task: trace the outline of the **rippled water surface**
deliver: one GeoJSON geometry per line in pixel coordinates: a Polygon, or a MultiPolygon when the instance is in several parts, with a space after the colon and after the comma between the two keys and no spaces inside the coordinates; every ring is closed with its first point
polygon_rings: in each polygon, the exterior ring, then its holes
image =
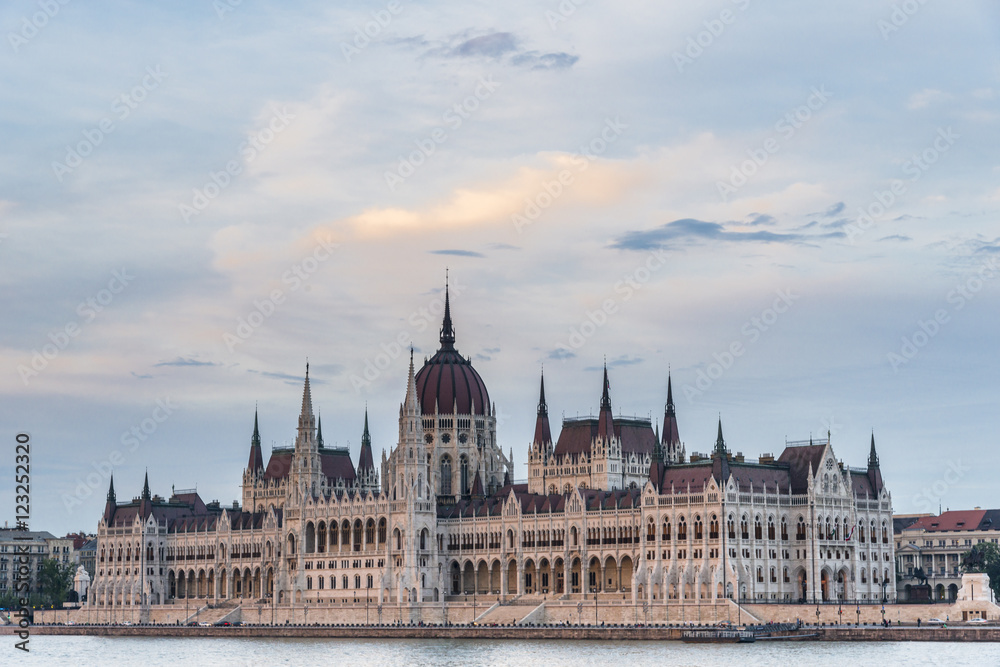
{"type": "Polygon", "coordinates": [[[30,642],[30,655],[14,649],[12,636],[4,636],[0,650],[0,665],[138,665],[152,667],[178,667],[184,665],[240,666],[294,665],[355,666],[390,665],[394,667],[423,666],[445,667],[463,665],[504,666],[566,666],[637,667],[648,665],[727,667],[812,665],[860,667],[865,664],[879,667],[932,665],[937,666],[964,665],[989,666],[1000,665],[1000,644],[919,642],[893,643],[858,642],[854,643],[817,642],[697,645],[675,642],[552,641],[411,639],[276,639],[174,638],[110,638],[34,635],[30,642]]]}

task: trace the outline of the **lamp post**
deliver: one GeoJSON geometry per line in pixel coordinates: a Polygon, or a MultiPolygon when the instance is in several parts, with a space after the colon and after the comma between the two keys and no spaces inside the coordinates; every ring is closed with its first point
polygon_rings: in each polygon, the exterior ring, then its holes
{"type": "Polygon", "coordinates": [[[857,626],[860,626],[860,604],[859,602],[856,609],[857,619],[857,626]]]}

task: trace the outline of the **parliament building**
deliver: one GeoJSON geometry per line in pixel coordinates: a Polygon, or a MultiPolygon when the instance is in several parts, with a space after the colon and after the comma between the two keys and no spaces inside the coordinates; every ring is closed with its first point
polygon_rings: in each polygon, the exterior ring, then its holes
{"type": "Polygon", "coordinates": [[[682,442],[669,377],[662,428],[647,419],[614,416],[606,367],[597,416],[563,419],[554,438],[541,378],[533,442],[527,443],[528,481],[514,481],[513,452],[504,454],[497,431],[497,413],[481,376],[457,348],[447,289],[439,350],[416,369],[412,352],[398,419],[398,434],[376,465],[366,413],[360,455],[355,463],[347,449],[326,446],[314,412],[307,364],[294,446],[272,449],[266,462],[256,415],[242,479],[242,499],[229,506],[204,502],[195,491],[174,491],[168,499],[151,493],[148,483],[131,502],[118,503],[112,480],[98,530],[96,574],[87,602],[98,618],[121,618],[124,609],[149,619],[149,609],[250,604],[259,609],[320,608],[351,604],[359,622],[376,619],[367,605],[403,610],[395,619],[412,623],[422,608],[447,609],[477,597],[480,607],[538,601],[612,600],[635,605],[714,603],[730,599],[750,602],[895,601],[896,584],[891,495],[883,482],[873,435],[866,467],[850,467],[836,457],[830,440],[786,442],[781,453],[750,460],[728,448],[721,423],[710,453],[688,455],[682,442]]]}

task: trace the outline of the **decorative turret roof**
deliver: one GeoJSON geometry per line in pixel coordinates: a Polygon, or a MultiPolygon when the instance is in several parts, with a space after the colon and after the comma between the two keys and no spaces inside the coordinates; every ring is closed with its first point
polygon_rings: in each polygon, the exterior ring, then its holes
{"type": "Polygon", "coordinates": [[[606,364],[605,362],[603,373],[603,389],[598,424],[598,437],[605,439],[611,438],[614,434],[614,430],[611,401],[609,391],[610,387],[606,364]]]}
{"type": "Polygon", "coordinates": [[[254,426],[254,431],[252,436],[250,452],[247,469],[254,473],[264,470],[261,447],[261,439],[259,431],[257,411],[255,409],[254,426]]]}
{"type": "Polygon", "coordinates": [[[723,435],[721,420],[719,416],[717,439],[713,453],[712,462],[712,474],[718,484],[723,486],[727,482],[730,476],[730,468],[728,458],[728,453],[723,435]]]}
{"type": "Polygon", "coordinates": [[[874,434],[872,432],[867,474],[870,483],[876,495],[880,494],[884,486],[879,464],[879,460],[875,446],[874,434]]]}
{"type": "Polygon", "coordinates": [[[675,408],[672,395],[672,379],[668,371],[668,378],[667,399],[665,407],[664,425],[661,442],[666,450],[672,452],[681,444],[678,427],[675,408]]]}
{"type": "Polygon", "coordinates": [[[362,441],[358,467],[359,474],[366,471],[374,470],[374,462],[372,452],[371,439],[369,431],[368,412],[366,407],[365,414],[364,429],[362,437],[362,441]]]}
{"type": "Polygon", "coordinates": [[[540,396],[537,411],[536,424],[533,442],[536,445],[544,445],[552,442],[551,432],[548,417],[547,407],[544,389],[544,375],[542,375],[540,383],[540,396]]]}
{"type": "Polygon", "coordinates": [[[148,470],[145,474],[143,490],[142,489],[141,498],[143,500],[151,500],[151,494],[149,486],[148,477],[148,470]]]}

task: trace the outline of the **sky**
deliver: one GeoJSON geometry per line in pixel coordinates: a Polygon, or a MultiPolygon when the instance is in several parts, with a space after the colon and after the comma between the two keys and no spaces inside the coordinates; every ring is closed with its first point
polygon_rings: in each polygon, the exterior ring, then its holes
{"type": "Polygon", "coordinates": [[[182,0],[168,3],[11,0],[0,7],[0,292],[0,423],[3,520],[15,519],[14,447],[21,432],[30,438],[30,527],[57,533],[96,530],[112,469],[119,501],[139,495],[147,471],[153,493],[196,487],[205,500],[237,500],[257,408],[265,452],[294,438],[306,360],[326,443],[358,450],[367,407],[376,459],[394,445],[411,344],[418,365],[436,350],[446,270],[459,351],[473,360],[498,410],[498,440],[515,455],[515,478],[524,478],[542,367],[553,420],[597,411],[606,360],[615,412],[662,420],[669,371],[687,452],[711,450],[720,416],[729,447],[746,455],[779,454],[786,442],[827,437],[846,465],[865,467],[872,433],[897,514],[1000,505],[989,457],[998,431],[1000,211],[1000,7],[990,2],[847,0],[835,3],[740,0],[693,2],[291,2],[182,0]]]}

